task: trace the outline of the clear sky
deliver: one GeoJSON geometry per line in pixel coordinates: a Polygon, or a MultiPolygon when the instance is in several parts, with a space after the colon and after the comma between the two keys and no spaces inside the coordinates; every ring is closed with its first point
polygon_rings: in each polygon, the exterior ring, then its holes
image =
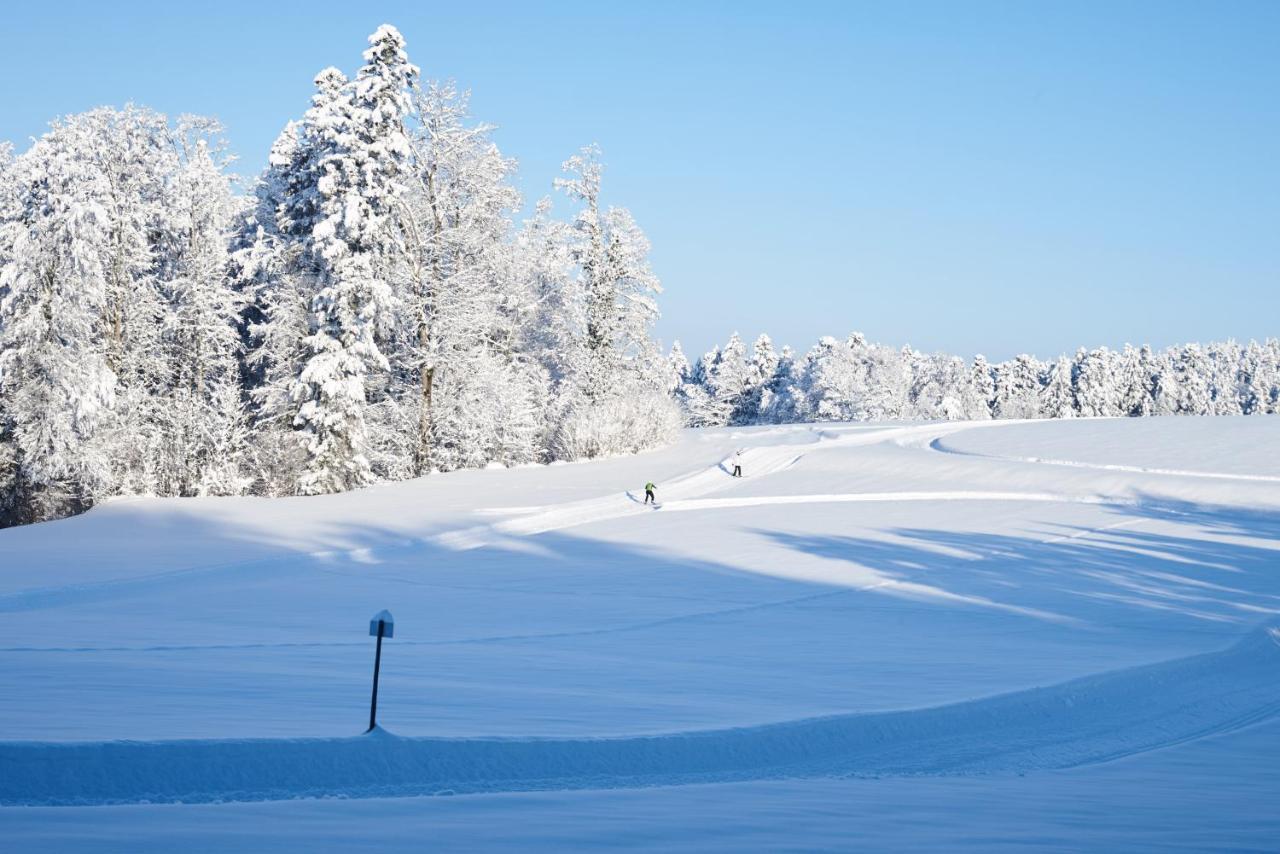
{"type": "Polygon", "coordinates": [[[221,117],[245,173],[256,173],[282,123],[305,110],[315,72],[329,64],[354,72],[368,33],[385,21],[400,27],[423,74],[471,88],[476,116],[500,126],[497,142],[521,163],[521,187],[530,201],[547,192],[562,160],[585,142],[604,147],[607,201],[630,207],[654,243],[653,262],[667,289],[658,333],[697,353],[736,330],[805,348],[819,336],[859,330],[884,343],[1002,358],[1023,350],[1049,356],[1076,346],[1280,335],[1280,2],[1265,0],[874,3],[520,2],[173,2],[161,3],[22,3],[6,9],[0,36],[0,136],[22,148],[53,116],[131,100],[169,113],[196,112],[221,117]]]}

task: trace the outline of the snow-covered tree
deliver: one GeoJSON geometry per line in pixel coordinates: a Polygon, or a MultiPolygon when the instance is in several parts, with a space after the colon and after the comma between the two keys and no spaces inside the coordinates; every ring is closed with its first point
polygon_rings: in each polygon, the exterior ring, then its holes
{"type": "Polygon", "coordinates": [[[755,423],[760,420],[762,398],[777,369],[779,356],[770,337],[762,332],[756,339],[753,345],[751,358],[747,365],[747,370],[744,395],[731,418],[733,423],[746,424],[755,423]]]}
{"type": "Polygon", "coordinates": [[[1039,395],[1039,417],[1048,418],[1070,418],[1076,416],[1073,380],[1073,367],[1070,359],[1060,355],[1055,362],[1050,365],[1045,372],[1039,395]]]}
{"type": "Polygon", "coordinates": [[[0,430],[5,438],[10,517],[18,521],[40,520],[80,509],[111,489],[111,468],[104,431],[114,398],[116,375],[110,366],[107,340],[112,320],[109,259],[112,243],[109,178],[86,149],[86,127],[75,121],[61,123],[6,169],[6,197],[0,233],[0,430]]]}
{"type": "Polygon", "coordinates": [[[968,418],[975,408],[968,368],[962,359],[942,354],[927,354],[912,350],[907,355],[912,377],[910,397],[911,414],[915,417],[931,420],[951,420],[968,418]]]}
{"type": "Polygon", "coordinates": [[[971,370],[971,388],[977,405],[975,410],[970,417],[977,419],[984,420],[992,417],[995,394],[995,383],[993,370],[989,362],[981,353],[974,357],[971,370]]]}
{"type": "Polygon", "coordinates": [[[318,287],[311,304],[312,330],[306,341],[309,354],[292,391],[298,405],[295,421],[307,439],[308,462],[299,484],[302,492],[313,495],[361,486],[373,481],[365,416],[367,374],[390,369],[379,340],[389,329],[397,307],[392,279],[400,251],[400,222],[410,148],[404,122],[410,107],[408,89],[418,74],[404,51],[404,40],[394,28],[384,24],[370,37],[364,65],[354,80],[317,117],[317,223],[312,230],[309,251],[317,270],[318,287]]]}
{"type": "Polygon", "coordinates": [[[716,404],[718,422],[723,424],[738,423],[735,418],[740,412],[746,400],[749,390],[749,367],[746,360],[746,348],[738,333],[734,332],[724,347],[720,349],[707,374],[707,387],[716,404]]]}
{"type": "Polygon", "coordinates": [[[183,161],[173,183],[167,205],[172,215],[164,284],[171,324],[165,336],[168,383],[165,389],[166,406],[156,416],[161,436],[157,468],[162,495],[239,494],[248,484],[242,465],[248,438],[242,398],[239,369],[241,342],[237,326],[243,304],[228,275],[230,232],[237,206],[223,165],[215,162],[207,134],[217,128],[195,125],[178,129],[183,161]]]}
{"type": "Polygon", "coordinates": [[[1243,354],[1239,345],[1233,339],[1225,342],[1211,344],[1207,350],[1210,369],[1209,383],[1212,398],[1211,415],[1242,415],[1242,401],[1248,392],[1240,387],[1240,370],[1243,354]]]}
{"type": "Polygon", "coordinates": [[[648,417],[658,428],[649,434],[650,442],[669,439],[680,415],[663,390],[666,367],[650,332],[658,314],[655,297],[662,289],[648,262],[650,243],[627,210],[615,207],[603,209],[600,196],[602,171],[598,147],[589,146],[563,163],[567,177],[556,180],[556,186],[581,206],[573,222],[570,256],[576,268],[575,287],[582,303],[581,366],[577,372],[581,399],[568,409],[555,442],[560,454],[572,458],[615,452],[608,444],[614,434],[600,428],[607,416],[634,424],[648,417]]]}
{"type": "Polygon", "coordinates": [[[772,377],[766,383],[761,395],[759,410],[759,420],[765,423],[786,423],[802,420],[803,394],[799,387],[799,377],[794,353],[789,345],[783,347],[772,377]]]}
{"type": "Polygon", "coordinates": [[[562,384],[569,368],[558,347],[568,336],[567,254],[563,247],[563,231],[549,220],[549,206],[541,203],[513,249],[511,213],[521,200],[509,181],[516,165],[493,144],[491,125],[471,124],[467,96],[450,84],[430,83],[413,93],[418,125],[412,136],[415,184],[408,200],[407,243],[412,261],[403,300],[408,305],[397,363],[408,380],[407,409],[417,417],[405,430],[416,439],[410,450],[416,474],[474,464],[481,457],[510,464],[535,460],[546,442],[547,386],[562,384]],[[518,426],[522,440],[501,436],[505,422],[486,420],[488,412],[462,406],[463,401],[486,399],[490,406],[508,410],[507,425],[518,426]]]}
{"type": "Polygon", "coordinates": [[[1273,340],[1260,345],[1257,341],[1250,341],[1241,355],[1239,369],[1238,379],[1242,400],[1242,413],[1252,415],[1266,414],[1273,411],[1274,400],[1277,385],[1280,381],[1280,367],[1277,363],[1277,352],[1273,340]]]}
{"type": "Polygon", "coordinates": [[[597,146],[589,146],[563,163],[567,178],[558,179],[555,184],[582,207],[574,221],[575,238],[571,253],[579,271],[578,283],[585,303],[583,393],[589,401],[602,400],[632,383],[627,373],[641,364],[652,346],[649,331],[658,314],[654,297],[662,289],[648,262],[649,243],[625,208],[601,209],[600,187],[603,170],[597,146]]]}
{"type": "Polygon", "coordinates": [[[1082,348],[1077,354],[1073,364],[1074,387],[1077,412],[1083,417],[1109,417],[1124,414],[1121,409],[1120,396],[1117,386],[1116,358],[1114,353],[1104,347],[1087,351],[1082,348]]]}
{"type": "Polygon", "coordinates": [[[1157,366],[1154,355],[1150,347],[1145,345],[1139,349],[1127,344],[1114,366],[1117,373],[1114,383],[1116,395],[1117,414],[1134,417],[1139,417],[1151,414],[1155,405],[1154,392],[1157,366]]]}
{"type": "Polygon", "coordinates": [[[676,396],[681,388],[689,379],[690,365],[681,345],[677,339],[673,344],[667,358],[667,371],[665,377],[665,387],[669,395],[676,396]]]}
{"type": "Polygon", "coordinates": [[[1040,408],[1040,379],[1044,369],[1040,362],[1027,354],[1021,354],[1012,360],[998,364],[994,370],[994,394],[992,408],[994,417],[1004,419],[1015,419],[1036,418],[1040,408]]]}
{"type": "Polygon", "coordinates": [[[1172,359],[1173,376],[1177,391],[1177,395],[1174,406],[1174,413],[1184,415],[1207,415],[1213,412],[1212,373],[1209,358],[1198,343],[1190,343],[1181,348],[1172,359]]]}

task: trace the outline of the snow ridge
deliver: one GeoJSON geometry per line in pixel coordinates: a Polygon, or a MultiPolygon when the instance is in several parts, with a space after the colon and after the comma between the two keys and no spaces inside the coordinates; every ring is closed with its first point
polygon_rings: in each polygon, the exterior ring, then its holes
{"type": "Polygon", "coordinates": [[[351,738],[85,742],[81,743],[0,742],[0,805],[73,805],[443,794],[581,788],[619,788],[787,777],[846,776],[924,776],[1023,773],[1102,762],[1244,727],[1280,714],[1280,628],[1261,628],[1224,651],[1105,673],[1052,686],[930,708],[870,714],[851,714],[739,728],[619,738],[401,738],[384,731],[351,738]]]}

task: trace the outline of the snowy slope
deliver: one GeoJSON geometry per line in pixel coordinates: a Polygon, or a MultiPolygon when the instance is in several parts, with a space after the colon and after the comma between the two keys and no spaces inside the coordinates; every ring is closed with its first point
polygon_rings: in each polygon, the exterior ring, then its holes
{"type": "MultiPolygon", "coordinates": [[[[111,827],[141,807],[23,807],[15,805],[262,800],[283,806],[240,815],[303,815],[276,798],[579,790],[577,821],[600,800],[585,790],[699,784],[697,791],[754,804],[766,781],[787,778],[785,798],[826,791],[832,777],[1032,779],[1045,792],[1123,755],[1143,768],[1150,751],[1250,738],[1274,745],[1280,702],[1280,472],[1274,463],[1280,420],[1207,418],[1018,423],[837,425],[687,432],[676,446],[632,458],[504,471],[462,472],[317,499],[119,500],[74,519],[0,532],[0,805],[0,828],[30,842],[59,839],[51,826],[111,827]],[[384,606],[396,613],[396,637],[387,643],[379,708],[384,731],[363,737],[371,652],[367,617],[384,606]],[[661,510],[635,501],[645,480],[657,481],[661,510]],[[727,475],[739,448],[747,478],[727,475]]],[[[486,808],[457,807],[487,824],[526,802],[484,793],[486,808]]],[[[1262,816],[1243,826],[1245,848],[1280,827],[1262,816]]],[[[1195,747],[1207,779],[1228,750],[1195,747]]],[[[1248,771],[1257,789],[1280,795],[1263,765],[1248,771]]],[[[171,841],[182,821],[150,811],[171,841]]],[[[962,799],[956,789],[920,784],[933,797],[962,799]]],[[[359,824],[385,813],[373,807],[349,814],[359,824]]],[[[901,801],[907,784],[885,785],[884,798],[901,801]]],[[[660,803],[660,789],[633,804],[660,803]]]]}

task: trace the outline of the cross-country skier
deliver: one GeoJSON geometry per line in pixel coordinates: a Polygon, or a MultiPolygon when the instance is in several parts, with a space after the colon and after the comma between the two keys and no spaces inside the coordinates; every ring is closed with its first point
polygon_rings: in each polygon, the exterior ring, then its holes
{"type": "Polygon", "coordinates": [[[735,455],[732,477],[743,477],[741,463],[741,459],[743,451],[740,448],[735,455]]]}
{"type": "Polygon", "coordinates": [[[650,482],[645,483],[645,497],[644,504],[652,503],[657,504],[654,490],[656,489],[655,483],[650,482]]]}

